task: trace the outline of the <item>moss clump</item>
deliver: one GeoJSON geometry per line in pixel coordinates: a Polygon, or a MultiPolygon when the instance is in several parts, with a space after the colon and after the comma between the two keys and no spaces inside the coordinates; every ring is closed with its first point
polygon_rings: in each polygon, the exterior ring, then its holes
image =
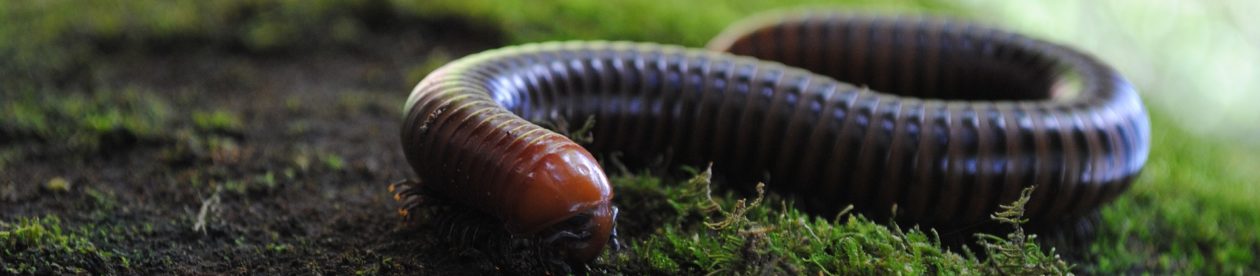
{"type": "Polygon", "coordinates": [[[151,94],[135,89],[126,89],[119,91],[97,91],[90,93],[60,95],[33,90],[9,91],[12,95],[6,95],[7,100],[0,103],[0,139],[15,141],[26,141],[50,146],[49,150],[64,150],[90,152],[117,147],[126,147],[137,143],[164,139],[172,117],[172,110],[167,102],[151,94]]]}
{"type": "Polygon", "coordinates": [[[54,215],[41,218],[23,218],[12,224],[0,222],[0,254],[0,274],[75,274],[99,272],[108,272],[109,266],[113,262],[126,260],[116,256],[112,253],[101,250],[88,238],[77,233],[62,230],[60,219],[54,215]]]}
{"type": "MultiPolygon", "coordinates": [[[[1005,238],[987,235],[983,247],[1015,251],[1021,254],[984,259],[973,254],[959,254],[943,247],[934,231],[925,231],[914,228],[907,231],[894,224],[887,226],[873,222],[859,215],[842,214],[830,220],[806,214],[792,207],[787,201],[759,193],[752,201],[731,196],[713,196],[707,169],[683,185],[663,185],[655,178],[631,175],[614,179],[623,195],[642,202],[645,212],[653,214],[651,218],[628,218],[626,228],[640,228],[634,221],[660,221],[651,234],[639,240],[627,239],[629,249],[605,256],[610,271],[653,274],[657,273],[812,274],[974,274],[982,272],[1009,272],[1012,266],[1032,266],[1037,273],[1066,272],[1069,267],[1056,255],[1043,253],[1040,247],[1015,224],[1016,233],[1005,238]]],[[[1008,211],[995,216],[1001,221],[1020,222],[1022,214],[1008,211]]],[[[1028,198],[1028,193],[1008,208],[1021,208],[1028,198]]]]}
{"type": "Polygon", "coordinates": [[[195,127],[199,130],[205,132],[239,135],[242,131],[244,124],[241,119],[237,114],[221,110],[217,110],[212,112],[197,111],[192,113],[192,119],[195,127]]]}

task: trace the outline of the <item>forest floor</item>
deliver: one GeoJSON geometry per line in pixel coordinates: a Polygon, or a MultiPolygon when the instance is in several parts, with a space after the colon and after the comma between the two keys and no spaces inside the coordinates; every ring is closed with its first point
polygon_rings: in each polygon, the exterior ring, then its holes
{"type": "MultiPolygon", "coordinates": [[[[72,1],[51,1],[44,4],[0,4],[0,37],[25,37],[0,43],[0,104],[0,273],[182,273],[478,274],[564,269],[468,239],[488,239],[438,212],[430,220],[405,221],[398,216],[387,184],[414,176],[401,153],[398,131],[407,92],[428,72],[456,57],[512,43],[563,38],[616,38],[696,45],[721,26],[637,22],[634,15],[600,13],[601,7],[585,1],[560,1],[556,9],[571,11],[548,24],[550,12],[521,2],[436,1],[427,6],[384,1],[330,1],[304,6],[272,1],[222,1],[188,4],[128,1],[71,9],[72,1]],[[612,26],[573,28],[587,21],[613,21],[612,26]]],[[[649,171],[617,175],[618,203],[626,213],[622,226],[628,248],[573,271],[602,273],[711,272],[727,269],[824,273],[990,271],[1007,262],[1059,267],[1058,252],[1080,273],[1193,271],[1237,273],[1259,271],[1260,244],[1251,229],[1260,225],[1260,211],[1250,205],[1256,160],[1223,144],[1184,133],[1153,110],[1156,132],[1151,164],[1132,192],[1099,213],[1097,236],[1086,243],[1013,244],[1007,239],[997,245],[1026,250],[1012,260],[995,260],[942,244],[935,231],[873,222],[860,217],[818,218],[799,212],[775,194],[743,213],[733,206],[745,196],[717,189],[722,211],[706,210],[695,180],[659,178],[649,171]],[[716,220],[736,225],[728,229],[705,224],[716,220]]],[[[725,21],[784,2],[718,10],[698,17],[710,21],[725,21]]],[[[651,1],[629,2],[658,18],[680,18],[686,7],[658,7],[651,1]]],[[[906,4],[915,9],[943,9],[930,0],[906,4]]]]}

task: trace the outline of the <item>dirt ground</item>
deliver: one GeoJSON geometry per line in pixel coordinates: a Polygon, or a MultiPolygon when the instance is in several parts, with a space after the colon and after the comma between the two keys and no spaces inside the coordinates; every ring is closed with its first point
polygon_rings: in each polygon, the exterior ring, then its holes
{"type": "Polygon", "coordinates": [[[397,216],[388,183],[414,175],[401,154],[398,132],[403,102],[415,82],[407,73],[424,62],[436,48],[453,58],[499,45],[496,34],[471,35],[467,27],[452,23],[375,33],[360,47],[348,49],[305,49],[258,55],[217,48],[147,52],[115,51],[89,69],[96,78],[61,84],[71,87],[125,88],[143,91],[170,103],[176,114],[194,110],[224,113],[240,118],[241,126],[202,133],[177,133],[172,140],[148,141],[123,134],[105,141],[99,152],[86,154],[54,151],[37,152],[10,166],[3,182],[7,199],[0,199],[0,221],[14,221],[21,217],[58,216],[65,230],[91,226],[95,246],[126,258],[126,263],[86,261],[77,265],[89,272],[198,274],[205,273],[322,274],[433,273],[478,274],[500,270],[476,251],[452,245],[430,225],[407,224],[397,216]],[[46,188],[53,178],[64,178],[70,186],[63,191],[46,188]],[[194,231],[200,221],[206,226],[194,231]]]}

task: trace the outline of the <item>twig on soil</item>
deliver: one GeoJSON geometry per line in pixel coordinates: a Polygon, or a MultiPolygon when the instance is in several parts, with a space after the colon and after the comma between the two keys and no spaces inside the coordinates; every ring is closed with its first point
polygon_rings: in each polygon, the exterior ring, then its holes
{"type": "Polygon", "coordinates": [[[211,211],[217,211],[220,203],[220,193],[222,190],[222,186],[219,186],[211,197],[203,201],[196,221],[193,227],[193,231],[198,232],[206,233],[206,218],[211,211]]]}

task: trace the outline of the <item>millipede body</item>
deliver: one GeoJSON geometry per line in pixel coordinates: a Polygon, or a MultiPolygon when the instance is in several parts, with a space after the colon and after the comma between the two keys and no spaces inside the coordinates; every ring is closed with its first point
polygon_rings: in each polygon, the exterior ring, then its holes
{"type": "Polygon", "coordinates": [[[612,188],[588,149],[531,122],[595,118],[593,152],[622,152],[630,159],[664,155],[677,163],[695,165],[711,162],[719,172],[767,182],[770,189],[795,196],[805,209],[822,213],[835,212],[850,204],[871,217],[889,217],[895,205],[897,220],[953,227],[981,222],[1001,204],[1015,199],[1023,187],[1038,186],[1027,208],[1028,218],[1035,222],[1063,221],[1091,212],[1126,189],[1144,165],[1149,147],[1149,122],[1134,88],[1112,69],[1086,54],[1058,45],[990,28],[935,19],[872,17],[830,13],[784,13],[757,17],[735,25],[708,45],[712,51],[644,43],[614,42],[572,42],[531,44],[488,51],[457,60],[432,73],[415,88],[407,102],[401,141],[407,158],[427,189],[502,219],[509,231],[550,237],[561,242],[571,260],[589,260],[598,255],[608,240],[616,210],[611,205],[612,188]]]}

